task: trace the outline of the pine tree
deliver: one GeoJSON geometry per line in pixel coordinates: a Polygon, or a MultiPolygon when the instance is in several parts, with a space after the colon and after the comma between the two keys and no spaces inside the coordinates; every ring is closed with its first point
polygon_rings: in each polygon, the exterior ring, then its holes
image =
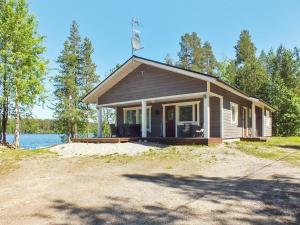
{"type": "Polygon", "coordinates": [[[217,62],[215,56],[214,56],[212,48],[209,42],[205,42],[202,47],[202,56],[200,64],[203,65],[204,69],[200,72],[203,72],[209,74],[214,74],[214,72],[216,68],[217,62]]]}
{"type": "Polygon", "coordinates": [[[55,89],[54,93],[56,100],[54,106],[55,111],[54,115],[58,121],[58,129],[63,133],[65,133],[68,142],[72,138],[77,137],[78,133],[78,126],[82,121],[84,117],[84,110],[79,109],[80,93],[80,88],[78,88],[83,86],[84,82],[82,78],[82,68],[80,64],[81,50],[81,38],[79,34],[78,26],[74,20],[70,30],[70,35],[64,44],[64,48],[58,58],[57,62],[60,68],[60,72],[54,78],[54,83],[55,89]]]}
{"type": "Polygon", "coordinates": [[[194,32],[190,34],[188,33],[184,34],[181,38],[180,47],[180,51],[178,52],[179,60],[176,64],[181,67],[183,68],[205,73],[213,74],[217,64],[215,57],[213,53],[212,48],[209,42],[205,42],[202,47],[202,43],[200,37],[198,37],[197,33],[194,32]]]}
{"type": "MultiPolygon", "coordinates": [[[[85,38],[83,43],[81,47],[81,66],[82,74],[81,74],[83,81],[83,85],[81,97],[84,97],[87,93],[91,91],[99,81],[99,77],[96,73],[96,65],[93,61],[92,59],[92,55],[94,51],[91,41],[87,38],[85,38]]],[[[88,103],[84,104],[82,102],[85,113],[84,119],[85,119],[84,123],[82,125],[83,132],[87,133],[87,136],[90,132],[89,125],[90,120],[95,120],[95,116],[96,110],[89,104],[88,103]]]]}
{"type": "Polygon", "coordinates": [[[237,65],[244,64],[242,63],[254,61],[256,58],[255,51],[256,53],[256,48],[254,44],[251,39],[251,37],[249,31],[245,30],[242,30],[238,41],[236,46],[234,47],[236,52],[236,61],[237,65]]]}
{"type": "Polygon", "coordinates": [[[180,51],[178,53],[179,60],[178,65],[185,69],[191,69],[197,71],[200,69],[198,64],[197,64],[201,59],[200,55],[201,53],[201,40],[195,32],[190,33],[192,34],[186,33],[181,37],[180,47],[180,51]]]}
{"type": "Polygon", "coordinates": [[[265,88],[269,81],[269,77],[262,63],[256,57],[256,48],[254,44],[251,39],[249,32],[245,30],[243,30],[240,35],[240,38],[237,43],[235,47],[236,53],[236,61],[235,59],[236,67],[235,86],[244,92],[251,96],[256,97],[263,98],[265,95],[265,88]]]}
{"type": "Polygon", "coordinates": [[[173,65],[174,63],[173,59],[171,58],[170,54],[167,54],[164,59],[164,62],[169,65],[173,65]]]}

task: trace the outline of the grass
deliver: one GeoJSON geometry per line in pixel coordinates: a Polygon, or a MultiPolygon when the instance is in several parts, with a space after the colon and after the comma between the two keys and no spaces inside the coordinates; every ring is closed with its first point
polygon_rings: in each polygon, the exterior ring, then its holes
{"type": "Polygon", "coordinates": [[[157,161],[158,162],[164,162],[159,164],[163,165],[167,169],[171,169],[175,166],[177,162],[189,162],[193,161],[197,162],[201,161],[205,161],[213,162],[217,160],[213,152],[207,157],[202,156],[207,153],[202,146],[196,145],[192,145],[190,146],[171,146],[160,149],[152,149],[143,153],[136,155],[123,155],[115,154],[104,156],[92,156],[86,157],[82,162],[81,166],[90,165],[90,163],[96,163],[100,162],[109,163],[125,164],[133,162],[142,161],[153,162],[157,161]]]}
{"type": "Polygon", "coordinates": [[[22,160],[27,159],[31,159],[39,157],[46,157],[51,155],[55,155],[55,153],[51,152],[47,148],[35,150],[19,150],[4,148],[0,148],[0,175],[8,173],[14,170],[19,168],[19,162],[22,160]]]}
{"type": "Polygon", "coordinates": [[[257,157],[269,159],[274,160],[283,158],[281,160],[294,164],[300,164],[300,137],[272,137],[266,142],[237,142],[233,144],[239,150],[243,152],[257,157]]]}

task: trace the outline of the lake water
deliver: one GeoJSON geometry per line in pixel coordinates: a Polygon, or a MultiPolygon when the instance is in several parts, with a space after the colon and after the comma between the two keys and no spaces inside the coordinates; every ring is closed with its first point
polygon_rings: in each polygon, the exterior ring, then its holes
{"type": "MultiPolygon", "coordinates": [[[[61,136],[62,135],[56,134],[20,134],[20,142],[21,148],[30,149],[32,150],[35,149],[52,146],[53,145],[60,144],[62,143],[61,136]]],[[[12,134],[8,134],[7,136],[7,140],[9,143],[13,143],[14,137],[12,134]]]]}

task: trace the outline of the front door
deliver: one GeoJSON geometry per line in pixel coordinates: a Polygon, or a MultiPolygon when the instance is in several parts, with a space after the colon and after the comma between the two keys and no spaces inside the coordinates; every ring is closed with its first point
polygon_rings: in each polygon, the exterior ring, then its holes
{"type": "Polygon", "coordinates": [[[247,128],[248,130],[248,113],[247,108],[243,108],[243,137],[247,137],[248,135],[247,128]]]}
{"type": "Polygon", "coordinates": [[[166,137],[175,137],[175,106],[166,106],[165,109],[165,125],[166,137]]]}

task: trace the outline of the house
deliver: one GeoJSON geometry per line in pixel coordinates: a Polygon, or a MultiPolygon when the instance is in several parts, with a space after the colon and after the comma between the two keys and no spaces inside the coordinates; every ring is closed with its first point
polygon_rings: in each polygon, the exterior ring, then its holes
{"type": "Polygon", "coordinates": [[[272,135],[272,113],[275,109],[267,103],[259,99],[247,95],[214,76],[184,69],[136,56],[133,56],[84,97],[83,102],[97,104],[98,114],[98,137],[102,137],[102,108],[107,107],[115,109],[116,117],[115,125],[117,137],[132,137],[168,139],[185,138],[208,140],[215,138],[220,140],[252,137],[267,137],[272,135]]]}

